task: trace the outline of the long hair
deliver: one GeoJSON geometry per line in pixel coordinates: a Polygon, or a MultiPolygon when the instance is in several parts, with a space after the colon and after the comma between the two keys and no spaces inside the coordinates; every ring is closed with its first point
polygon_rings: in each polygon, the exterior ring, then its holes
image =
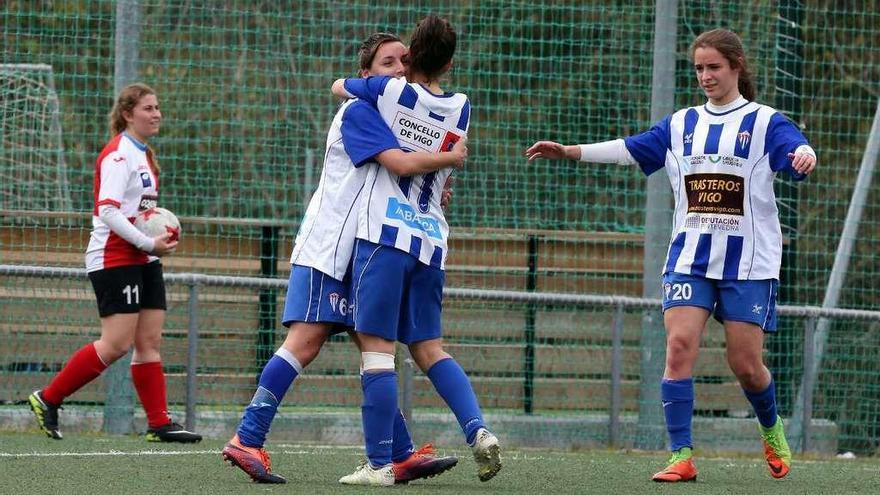
{"type": "Polygon", "coordinates": [[[385,43],[390,42],[403,42],[398,36],[387,32],[376,32],[362,42],[358,50],[358,55],[359,67],[361,71],[369,70],[372,64],[379,47],[385,43]]]}
{"type": "Polygon", "coordinates": [[[451,61],[456,49],[457,35],[448,21],[431,13],[418,23],[412,35],[408,54],[406,58],[411,73],[418,73],[431,80],[439,78],[444,72],[444,68],[451,61]]]}
{"type": "Polygon", "coordinates": [[[692,60],[696,48],[714,48],[728,61],[732,69],[739,69],[738,88],[741,95],[750,101],[754,101],[756,97],[756,89],[752,73],[750,71],[741,39],[736,33],[725,29],[715,29],[700,34],[691,45],[689,51],[689,55],[692,60]]]}
{"type": "MultiPolygon", "coordinates": [[[[128,124],[124,117],[124,113],[131,113],[143,97],[149,95],[156,95],[156,91],[148,85],[139,82],[126,85],[120,92],[109,115],[109,128],[111,137],[115,136],[126,130],[128,124]]],[[[148,158],[156,170],[159,171],[159,164],[151,147],[147,144],[147,154],[148,158]]]]}

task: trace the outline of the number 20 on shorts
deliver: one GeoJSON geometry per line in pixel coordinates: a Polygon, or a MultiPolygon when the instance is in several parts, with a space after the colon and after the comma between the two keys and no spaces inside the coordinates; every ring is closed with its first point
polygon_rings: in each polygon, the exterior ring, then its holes
{"type": "Polygon", "coordinates": [[[670,284],[666,283],[664,287],[664,293],[667,300],[677,301],[686,300],[690,300],[692,296],[692,287],[690,283],[674,283],[670,284]]]}

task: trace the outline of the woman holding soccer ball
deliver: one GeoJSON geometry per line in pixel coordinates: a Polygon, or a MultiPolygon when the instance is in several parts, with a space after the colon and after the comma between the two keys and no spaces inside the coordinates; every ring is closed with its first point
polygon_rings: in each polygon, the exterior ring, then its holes
{"type": "Polygon", "coordinates": [[[773,377],[762,361],[764,334],[775,332],[777,292],[783,240],[772,185],[777,172],[786,172],[801,181],[816,168],[816,154],[796,125],[775,109],[754,102],[756,92],[740,37],[728,30],[717,29],[698,35],[690,50],[698,83],[708,100],[704,105],[679,110],[639,135],[600,143],[564,146],[556,142],[539,141],[525,151],[530,160],[540,158],[577,160],[598,163],[638,164],[646,175],[665,168],[676,196],[673,234],[663,272],[663,309],[667,337],[665,373],[660,387],[672,455],[667,467],[653,476],[654,481],[666,482],[693,481],[697,478],[691,435],[694,395],[692,371],[699,352],[700,337],[710,314],[724,324],[728,362],[755,412],[770,474],[776,479],[788,475],[792,458],[777,411],[773,377]]]}
{"type": "Polygon", "coordinates": [[[41,429],[51,438],[61,440],[57,410],[65,399],[96,378],[111,364],[123,356],[134,346],[131,367],[132,380],[146,413],[148,423],[147,440],[157,442],[199,442],[202,436],[185,430],[171,419],[167,412],[166,387],[159,349],[166,310],[165,289],[159,257],[171,253],[177,244],[169,232],[152,238],[138,230],[132,223],[139,213],[157,206],[159,171],[153,151],[146,142],[158,133],[162,116],[155,90],[137,82],[122,89],[110,114],[111,139],[97,158],[94,181],[93,229],[86,253],[86,268],[96,295],[101,323],[101,337],[76,351],[48,386],[31,394],[28,401],[41,429]]]}

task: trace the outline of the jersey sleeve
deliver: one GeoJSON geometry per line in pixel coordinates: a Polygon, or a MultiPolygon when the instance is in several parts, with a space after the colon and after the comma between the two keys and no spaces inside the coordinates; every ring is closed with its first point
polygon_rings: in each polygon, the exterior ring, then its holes
{"type": "Polygon", "coordinates": [[[804,180],[806,175],[797,173],[792,167],[792,161],[787,155],[793,153],[801,145],[808,145],[809,143],[795,123],[781,113],[777,112],[772,116],[768,125],[767,135],[765,141],[765,154],[769,154],[769,164],[772,170],[776,172],[786,171],[796,180],[804,180]]]}
{"type": "Polygon", "coordinates": [[[344,112],[342,118],[341,131],[344,149],[356,167],[360,167],[369,161],[376,155],[386,150],[399,148],[399,144],[391,130],[374,107],[362,101],[358,101],[351,104],[344,112]]]}
{"type": "Polygon", "coordinates": [[[645,175],[650,175],[656,171],[662,169],[665,165],[667,150],[671,149],[670,125],[671,115],[658,122],[647,131],[636,135],[624,138],[626,148],[639,165],[645,175]]]}
{"type": "Polygon", "coordinates": [[[463,131],[466,137],[470,124],[471,106],[469,101],[470,100],[466,98],[461,110],[458,125],[457,123],[457,128],[463,131]]]}
{"type": "Polygon", "coordinates": [[[100,184],[95,206],[98,207],[108,204],[113,205],[120,208],[128,182],[130,172],[127,160],[117,152],[107,154],[99,164],[100,184]]]}
{"type": "Polygon", "coordinates": [[[345,90],[351,95],[355,97],[369,102],[374,105],[377,104],[379,96],[383,94],[386,86],[392,78],[388,76],[372,76],[365,78],[361,78],[345,79],[344,84],[345,90]]]}

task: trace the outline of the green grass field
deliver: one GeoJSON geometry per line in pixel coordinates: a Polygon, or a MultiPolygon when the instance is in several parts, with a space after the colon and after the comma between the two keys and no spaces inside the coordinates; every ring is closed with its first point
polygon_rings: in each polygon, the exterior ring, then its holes
{"type": "Polygon", "coordinates": [[[667,485],[649,482],[650,475],[664,465],[665,455],[614,451],[565,452],[536,450],[503,451],[504,468],[496,478],[486,483],[478,482],[468,450],[439,447],[442,454],[460,456],[459,466],[441,476],[387,489],[340,486],[336,480],[354,469],[363,456],[360,448],[280,444],[270,445],[274,471],[287,477],[289,484],[270,486],[253,484],[242,472],[223,463],[220,458],[221,440],[208,440],[192,446],[148,444],[142,438],[93,435],[73,435],[61,441],[53,441],[38,433],[0,433],[0,493],[102,493],[266,493],[343,494],[390,490],[397,493],[434,493],[459,494],[482,493],[548,495],[575,493],[612,495],[653,493],[676,494],[880,494],[880,463],[876,459],[838,460],[797,460],[789,477],[780,481],[771,479],[760,458],[698,458],[699,480],[695,483],[667,485]]]}

